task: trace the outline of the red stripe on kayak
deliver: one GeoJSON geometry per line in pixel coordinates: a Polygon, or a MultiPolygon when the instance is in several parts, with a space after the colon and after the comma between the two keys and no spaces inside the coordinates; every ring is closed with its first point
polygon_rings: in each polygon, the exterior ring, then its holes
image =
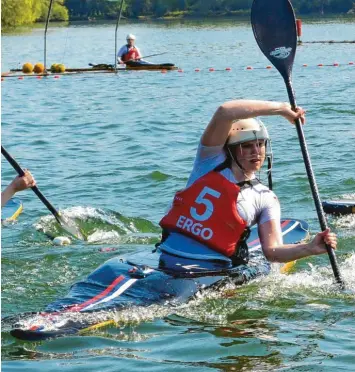
{"type": "Polygon", "coordinates": [[[103,297],[107,294],[119,283],[126,278],[122,275],[121,275],[115,279],[104,291],[87,301],[79,305],[75,305],[69,309],[68,309],[63,312],[74,312],[79,311],[83,308],[95,302],[103,297]]]}
{"type": "Polygon", "coordinates": [[[68,312],[75,312],[79,311],[86,306],[105,296],[107,293],[111,291],[113,287],[114,287],[119,283],[126,278],[122,275],[121,275],[115,279],[105,290],[96,296],[85,302],[81,304],[72,305],[61,311],[53,312],[48,312],[50,313],[44,312],[38,314],[43,317],[48,317],[55,316],[68,312]]]}
{"type": "MultiPolygon", "coordinates": [[[[291,220],[285,220],[285,221],[281,223],[281,229],[285,227],[291,220]]],[[[254,240],[253,241],[248,243],[248,245],[251,245],[256,243],[260,241],[260,239],[258,238],[254,240]]]]}

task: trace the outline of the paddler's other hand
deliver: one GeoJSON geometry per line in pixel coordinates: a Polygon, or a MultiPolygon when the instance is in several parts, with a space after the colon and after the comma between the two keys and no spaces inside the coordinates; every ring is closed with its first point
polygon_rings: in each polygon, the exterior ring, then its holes
{"type": "Polygon", "coordinates": [[[319,232],[309,244],[310,244],[310,249],[313,255],[315,255],[322,254],[327,252],[325,245],[326,244],[330,246],[334,251],[337,247],[337,238],[336,234],[331,232],[329,228],[328,228],[322,232],[319,232]]]}
{"type": "Polygon", "coordinates": [[[294,112],[291,108],[291,104],[284,102],[286,103],[281,103],[280,115],[287,119],[291,124],[295,124],[295,120],[299,118],[300,119],[302,124],[305,124],[305,110],[301,107],[296,107],[296,109],[294,112]]]}
{"type": "Polygon", "coordinates": [[[34,186],[36,185],[36,182],[32,175],[29,171],[25,169],[24,172],[25,173],[22,177],[18,176],[11,182],[11,185],[14,191],[16,192],[21,191],[34,186]]]}

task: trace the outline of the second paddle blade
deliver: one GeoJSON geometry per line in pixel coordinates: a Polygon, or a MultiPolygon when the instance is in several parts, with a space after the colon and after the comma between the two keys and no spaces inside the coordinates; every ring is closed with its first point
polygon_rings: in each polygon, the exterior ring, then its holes
{"type": "Polygon", "coordinates": [[[74,221],[66,217],[62,214],[59,214],[59,218],[61,227],[67,232],[71,235],[77,239],[82,240],[86,240],[86,238],[74,221]]]}
{"type": "Polygon", "coordinates": [[[287,0],[274,0],[270,1],[264,0],[254,0],[252,5],[251,16],[251,22],[256,41],[264,54],[269,60],[278,70],[286,81],[290,78],[297,45],[297,36],[295,16],[291,3],[287,0]]]}

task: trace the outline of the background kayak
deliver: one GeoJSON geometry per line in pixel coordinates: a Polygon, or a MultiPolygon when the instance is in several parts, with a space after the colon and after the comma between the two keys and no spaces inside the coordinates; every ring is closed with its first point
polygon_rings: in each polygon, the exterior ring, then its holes
{"type": "Polygon", "coordinates": [[[126,65],[126,69],[131,70],[177,70],[177,68],[174,64],[170,63],[157,64],[153,63],[142,62],[127,62],[126,65]]]}
{"type": "Polygon", "coordinates": [[[17,218],[21,213],[23,209],[23,205],[20,199],[18,198],[11,198],[1,210],[1,219],[5,221],[13,221],[17,219],[17,218]]]}

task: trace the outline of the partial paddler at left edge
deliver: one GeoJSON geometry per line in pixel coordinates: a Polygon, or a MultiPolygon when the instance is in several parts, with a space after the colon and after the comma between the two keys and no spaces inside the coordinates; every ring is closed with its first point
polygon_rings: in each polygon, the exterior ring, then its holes
{"type": "MultiPolygon", "coordinates": [[[[78,227],[76,226],[74,222],[70,220],[65,216],[58,212],[45,196],[40,191],[31,175],[31,183],[29,183],[27,187],[31,188],[32,190],[46,207],[53,215],[62,228],[73,237],[77,239],[85,239],[85,237],[78,227]]],[[[29,172],[23,169],[19,164],[7,151],[2,145],[1,147],[1,153],[18,174],[20,179],[26,180],[29,172]]],[[[3,195],[7,192],[8,187],[2,194],[2,205],[7,199],[7,195],[3,195]]]]}

